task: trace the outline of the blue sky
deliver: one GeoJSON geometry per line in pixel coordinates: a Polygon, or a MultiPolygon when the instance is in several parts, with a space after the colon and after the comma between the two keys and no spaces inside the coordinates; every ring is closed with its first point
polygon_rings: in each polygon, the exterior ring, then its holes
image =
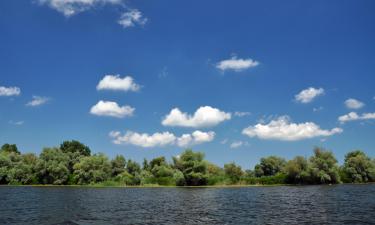
{"type": "Polygon", "coordinates": [[[235,161],[245,168],[253,167],[263,156],[278,155],[289,159],[296,155],[311,156],[313,146],[322,146],[333,151],[341,163],[346,152],[355,149],[362,149],[371,156],[375,157],[375,25],[375,2],[371,0],[323,1],[168,1],[76,0],[68,2],[61,0],[31,0],[13,1],[0,1],[0,143],[16,143],[22,152],[40,152],[43,147],[56,146],[64,140],[77,139],[90,146],[93,152],[103,152],[112,157],[117,154],[140,161],[144,158],[177,155],[188,147],[205,152],[207,159],[221,165],[227,162],[235,161]]]}

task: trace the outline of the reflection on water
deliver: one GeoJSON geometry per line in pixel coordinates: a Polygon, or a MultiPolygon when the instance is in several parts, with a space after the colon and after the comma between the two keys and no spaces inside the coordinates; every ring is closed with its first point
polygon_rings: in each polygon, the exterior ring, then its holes
{"type": "Polygon", "coordinates": [[[335,186],[268,187],[228,188],[99,188],[55,187],[0,187],[0,224],[112,224],[169,224],[173,225],[182,224],[310,224],[375,224],[375,185],[339,185],[335,186]]]}

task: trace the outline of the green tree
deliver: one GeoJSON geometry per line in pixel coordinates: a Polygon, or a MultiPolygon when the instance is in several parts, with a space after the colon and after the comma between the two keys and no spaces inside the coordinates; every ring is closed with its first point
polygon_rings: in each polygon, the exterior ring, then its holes
{"type": "Polygon", "coordinates": [[[118,155],[113,159],[111,161],[111,175],[114,177],[120,174],[125,171],[126,167],[126,161],[123,155],[118,155]]]}
{"type": "Polygon", "coordinates": [[[207,167],[207,163],[204,159],[204,154],[200,152],[194,152],[191,150],[187,150],[182,153],[180,157],[174,157],[173,159],[174,163],[174,167],[182,172],[184,176],[186,184],[190,186],[206,185],[208,181],[207,167]]]}
{"type": "Polygon", "coordinates": [[[105,181],[109,179],[111,174],[111,165],[108,159],[104,154],[100,153],[99,154],[95,154],[91,156],[88,156],[81,158],[80,162],[76,163],[74,166],[74,177],[77,183],[80,184],[92,184],[101,182],[105,181]]]}
{"type": "Polygon", "coordinates": [[[147,182],[148,174],[145,173],[141,174],[142,171],[140,166],[137,162],[130,160],[128,160],[126,164],[126,170],[120,174],[116,176],[115,180],[123,183],[127,185],[137,185],[141,184],[142,178],[144,182],[147,182]],[[142,176],[143,174],[143,178],[142,176]]]}
{"type": "Polygon", "coordinates": [[[315,148],[314,150],[314,154],[315,155],[310,158],[310,166],[311,164],[310,170],[311,182],[317,184],[338,183],[340,182],[339,169],[338,164],[337,166],[337,161],[332,152],[319,148],[315,148]]]}
{"type": "Polygon", "coordinates": [[[2,145],[0,152],[10,153],[14,152],[12,153],[20,154],[20,153],[16,145],[17,144],[11,144],[5,143],[7,144],[2,145]]]}
{"type": "Polygon", "coordinates": [[[237,165],[233,162],[232,163],[226,164],[224,166],[225,175],[229,178],[231,184],[235,184],[239,182],[244,173],[243,172],[241,167],[237,165]]]}
{"type": "Polygon", "coordinates": [[[288,161],[285,166],[285,172],[287,176],[287,181],[288,183],[297,184],[301,184],[310,182],[309,165],[308,161],[305,157],[299,156],[298,156],[293,159],[288,161]]]}
{"type": "Polygon", "coordinates": [[[281,172],[286,163],[285,159],[275,156],[268,156],[270,157],[261,158],[260,162],[261,163],[256,165],[254,170],[255,174],[257,177],[266,176],[271,176],[275,175],[280,172],[281,172]]]}
{"type": "Polygon", "coordinates": [[[357,150],[358,151],[353,151],[348,153],[345,157],[345,161],[343,166],[343,170],[345,174],[347,179],[346,181],[349,182],[354,183],[371,182],[375,181],[375,166],[373,162],[371,160],[364,152],[357,150]]]}
{"type": "Polygon", "coordinates": [[[9,172],[12,167],[12,162],[9,156],[9,154],[5,154],[4,152],[0,152],[0,184],[8,184],[9,182],[9,172]]]}
{"type": "Polygon", "coordinates": [[[39,159],[36,166],[36,174],[40,183],[43,184],[66,184],[68,180],[69,176],[69,172],[68,167],[69,157],[65,154],[58,148],[45,148],[40,155],[39,159]]]}
{"type": "Polygon", "coordinates": [[[82,157],[89,156],[90,156],[91,152],[90,148],[87,146],[78,141],[74,140],[70,141],[64,141],[60,146],[61,151],[66,154],[69,158],[68,168],[71,174],[72,172],[73,174],[73,168],[74,164],[78,163],[82,157]]]}
{"type": "Polygon", "coordinates": [[[38,159],[36,155],[32,153],[30,153],[26,154],[20,155],[20,159],[15,162],[12,167],[8,172],[9,178],[9,183],[14,184],[34,184],[38,183],[37,178],[36,170],[36,166],[38,161],[38,159]]]}

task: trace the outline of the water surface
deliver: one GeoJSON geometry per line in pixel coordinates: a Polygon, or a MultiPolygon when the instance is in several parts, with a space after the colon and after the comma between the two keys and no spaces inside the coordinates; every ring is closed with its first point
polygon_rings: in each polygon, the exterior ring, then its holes
{"type": "Polygon", "coordinates": [[[370,185],[344,185],[322,186],[306,186],[224,188],[98,188],[76,187],[18,187],[0,186],[0,224],[52,224],[56,225],[71,224],[93,224],[97,225],[122,224],[168,224],[172,225],[185,224],[237,224],[369,224],[375,224],[375,184],[370,185]]]}

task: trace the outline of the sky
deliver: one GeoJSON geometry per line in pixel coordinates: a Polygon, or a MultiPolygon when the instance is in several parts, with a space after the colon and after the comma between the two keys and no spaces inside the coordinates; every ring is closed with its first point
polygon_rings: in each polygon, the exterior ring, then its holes
{"type": "Polygon", "coordinates": [[[0,0],[0,143],[16,143],[21,152],[41,152],[44,147],[57,146],[65,140],[78,140],[89,146],[94,153],[103,152],[111,158],[118,154],[139,161],[159,156],[177,156],[186,148],[204,152],[208,160],[220,165],[234,161],[246,169],[251,168],[264,156],[275,155],[290,159],[297,155],[309,157],[316,146],[332,150],[341,164],[345,155],[350,150],[360,149],[375,158],[375,2],[371,0],[263,1],[237,0],[233,1],[113,0],[0,0]]]}

